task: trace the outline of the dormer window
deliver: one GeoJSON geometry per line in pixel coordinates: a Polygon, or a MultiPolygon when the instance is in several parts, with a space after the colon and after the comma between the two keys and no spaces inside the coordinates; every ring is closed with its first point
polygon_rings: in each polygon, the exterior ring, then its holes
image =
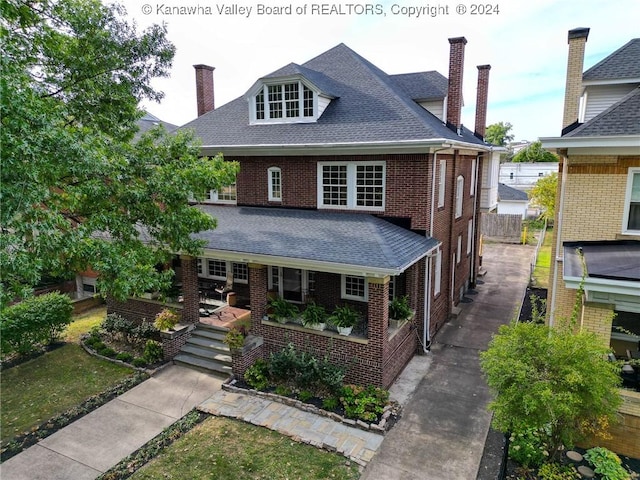
{"type": "Polygon", "coordinates": [[[308,87],[300,80],[290,82],[273,84],[263,84],[261,88],[253,97],[255,118],[257,122],[302,121],[314,121],[316,117],[315,112],[315,99],[314,91],[308,87]]]}

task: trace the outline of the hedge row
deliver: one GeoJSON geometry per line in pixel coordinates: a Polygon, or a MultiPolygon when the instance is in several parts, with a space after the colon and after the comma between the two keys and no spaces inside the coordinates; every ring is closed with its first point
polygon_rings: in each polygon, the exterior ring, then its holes
{"type": "Polygon", "coordinates": [[[47,345],[56,341],[71,321],[73,308],[69,297],[58,292],[52,292],[47,294],[28,298],[19,303],[6,308],[0,313],[0,353],[2,357],[16,353],[24,355],[29,353],[43,345],[47,345]]]}

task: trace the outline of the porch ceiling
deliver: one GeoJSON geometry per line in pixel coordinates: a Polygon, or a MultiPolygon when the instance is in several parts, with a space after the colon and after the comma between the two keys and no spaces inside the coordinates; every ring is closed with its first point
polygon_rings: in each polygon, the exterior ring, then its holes
{"type": "Polygon", "coordinates": [[[425,256],[440,243],[434,239],[417,234],[371,215],[308,210],[210,205],[198,205],[200,209],[217,219],[217,229],[199,233],[195,236],[206,241],[205,251],[210,254],[217,254],[222,258],[240,258],[248,262],[288,266],[337,272],[378,276],[383,275],[397,275],[425,256]]]}

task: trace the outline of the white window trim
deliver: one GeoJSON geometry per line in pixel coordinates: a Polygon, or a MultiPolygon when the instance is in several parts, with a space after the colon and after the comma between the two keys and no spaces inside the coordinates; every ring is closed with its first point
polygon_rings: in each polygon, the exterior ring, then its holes
{"type": "MultiPolygon", "coordinates": [[[[268,286],[269,290],[274,290],[273,277],[273,269],[276,269],[278,278],[277,292],[279,297],[283,297],[284,293],[283,270],[282,272],[283,267],[275,266],[268,266],[268,286]]],[[[288,300],[292,303],[303,304],[306,298],[309,294],[309,275],[312,271],[301,269],[296,269],[301,271],[302,303],[294,300],[288,300]]]]}
{"type": "Polygon", "coordinates": [[[218,191],[216,190],[210,190],[209,195],[210,193],[210,198],[208,199],[204,198],[203,203],[229,204],[233,205],[237,204],[237,184],[235,183],[231,185],[236,185],[236,199],[234,200],[225,200],[227,199],[220,200],[219,198],[218,191]]]}
{"type": "MultiPolygon", "coordinates": [[[[232,271],[234,263],[244,263],[242,262],[235,262],[212,258],[199,257],[197,260],[201,263],[202,273],[197,273],[199,277],[217,280],[226,280],[226,276],[215,276],[209,274],[209,260],[212,260],[226,263],[225,272],[232,271]]],[[[248,284],[248,279],[240,279],[234,277],[234,282],[241,284],[248,284]]]]}
{"type": "Polygon", "coordinates": [[[464,186],[464,177],[461,175],[459,175],[456,180],[456,185],[455,208],[455,218],[460,218],[463,213],[463,208],[464,186]]]}
{"type": "Polygon", "coordinates": [[[462,235],[458,235],[457,241],[456,258],[456,264],[460,264],[461,260],[462,240],[462,235]]]}
{"type": "Polygon", "coordinates": [[[439,173],[438,196],[438,208],[444,207],[445,203],[446,178],[446,160],[441,159],[439,165],[439,173]]]}
{"type": "Polygon", "coordinates": [[[347,210],[384,211],[386,203],[386,161],[355,161],[353,162],[318,162],[317,167],[317,209],[347,210]],[[357,200],[357,166],[382,166],[382,206],[378,207],[374,206],[359,206],[356,204],[357,200]],[[323,205],[323,166],[347,166],[347,205],[323,205]]]}
{"type": "Polygon", "coordinates": [[[362,277],[357,275],[347,275],[343,274],[341,277],[341,298],[347,300],[353,300],[357,301],[368,302],[368,283],[366,277],[362,277]],[[346,276],[352,277],[356,277],[364,279],[364,295],[362,298],[361,296],[349,295],[346,292],[346,276]]]}
{"type": "Polygon", "coordinates": [[[472,159],[470,180],[470,195],[472,198],[475,194],[476,182],[476,175],[477,159],[475,158],[473,159],[472,159]]]}
{"type": "Polygon", "coordinates": [[[298,78],[290,79],[283,79],[281,78],[270,81],[263,81],[258,89],[257,88],[249,98],[250,121],[250,125],[261,124],[304,123],[313,123],[317,122],[319,110],[319,96],[317,91],[298,78]],[[298,82],[299,99],[298,97],[300,115],[296,117],[286,117],[286,100],[283,93],[282,101],[283,111],[283,118],[269,118],[269,111],[268,88],[269,86],[290,84],[298,82]],[[310,89],[313,95],[313,116],[304,117],[304,88],[310,89]],[[262,92],[264,96],[264,119],[257,119],[256,102],[256,96],[262,92]]]}
{"type": "Polygon", "coordinates": [[[440,294],[441,290],[442,274],[442,251],[438,249],[435,259],[435,267],[434,290],[434,297],[440,294]]]}
{"type": "Polygon", "coordinates": [[[277,167],[270,167],[268,170],[268,200],[272,202],[282,202],[282,173],[281,168],[277,167]],[[273,180],[273,176],[276,172],[279,176],[280,184],[280,196],[278,197],[274,196],[273,186],[274,188],[273,180]]]}
{"type": "Polygon", "coordinates": [[[468,222],[467,237],[467,244],[466,253],[468,256],[471,252],[472,241],[473,233],[473,222],[471,218],[468,222]]]}
{"type": "Polygon", "coordinates": [[[640,230],[634,230],[628,228],[629,224],[630,206],[631,202],[632,188],[634,175],[640,175],[640,167],[631,167],[628,171],[627,185],[626,188],[625,199],[622,224],[622,233],[629,235],[636,235],[640,234],[640,230]]]}

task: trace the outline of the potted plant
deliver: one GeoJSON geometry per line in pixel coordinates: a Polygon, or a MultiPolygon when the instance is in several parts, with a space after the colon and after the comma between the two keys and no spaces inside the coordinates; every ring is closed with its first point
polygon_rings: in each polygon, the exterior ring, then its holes
{"type": "Polygon", "coordinates": [[[353,328],[358,322],[359,318],[359,313],[354,309],[348,305],[341,306],[337,306],[333,312],[329,319],[337,328],[339,335],[347,336],[350,335],[353,328]]]}
{"type": "Polygon", "coordinates": [[[327,315],[323,306],[318,305],[314,302],[312,302],[307,305],[305,310],[302,313],[302,321],[304,326],[316,330],[323,331],[326,327],[326,322],[325,322],[327,315]]]}
{"type": "Polygon", "coordinates": [[[244,345],[246,335],[243,329],[234,327],[227,332],[223,341],[227,344],[231,352],[236,352],[242,349],[244,345]]]}
{"type": "Polygon", "coordinates": [[[297,306],[282,298],[277,297],[269,300],[268,317],[273,319],[279,323],[284,324],[289,320],[297,316],[299,312],[297,306]]]}
{"type": "Polygon", "coordinates": [[[169,309],[164,309],[155,316],[154,326],[160,331],[167,330],[172,330],[178,322],[178,315],[173,311],[169,309]]]}
{"type": "Polygon", "coordinates": [[[397,328],[401,325],[401,323],[408,319],[413,315],[413,311],[410,307],[408,301],[408,296],[404,295],[406,296],[396,297],[389,303],[389,323],[392,327],[397,328]]]}

